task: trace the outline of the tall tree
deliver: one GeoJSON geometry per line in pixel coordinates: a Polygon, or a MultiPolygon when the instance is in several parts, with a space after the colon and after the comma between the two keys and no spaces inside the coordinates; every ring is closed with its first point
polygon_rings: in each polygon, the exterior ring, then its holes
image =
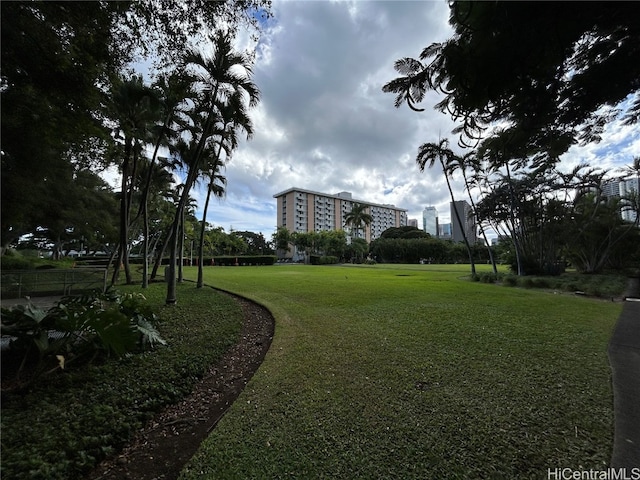
{"type": "Polygon", "coordinates": [[[276,230],[272,235],[272,242],[276,251],[278,258],[284,257],[290,250],[290,246],[292,233],[284,226],[278,226],[276,230]]]}
{"type": "Polygon", "coordinates": [[[201,110],[206,110],[206,114],[204,124],[200,131],[194,154],[193,163],[190,167],[185,182],[185,188],[179,202],[173,227],[173,245],[170,252],[170,262],[168,271],[167,292],[166,304],[172,304],[176,303],[176,292],[175,263],[177,251],[178,229],[180,217],[187,201],[189,192],[200,172],[201,163],[203,152],[206,146],[214,132],[214,126],[219,104],[221,98],[229,98],[236,92],[240,92],[245,97],[249,107],[257,105],[259,98],[259,90],[251,78],[252,74],[251,61],[246,55],[234,51],[232,45],[232,38],[221,31],[217,31],[213,38],[213,51],[211,56],[206,56],[195,51],[189,58],[189,63],[195,67],[204,94],[204,101],[201,110]]]}
{"type": "Polygon", "coordinates": [[[109,140],[108,131],[103,127],[98,113],[102,107],[102,93],[96,85],[108,85],[111,78],[122,64],[122,60],[110,48],[110,35],[114,25],[113,12],[117,7],[110,2],[0,2],[1,18],[0,65],[2,114],[0,118],[2,143],[1,162],[1,234],[3,247],[37,227],[36,219],[41,208],[52,195],[52,186],[58,170],[73,169],[72,163],[83,163],[100,156],[105,145],[109,140]]]}
{"type": "Polygon", "coordinates": [[[129,265],[129,234],[131,202],[134,188],[139,156],[143,144],[148,140],[151,127],[159,120],[161,112],[161,105],[156,91],[144,84],[142,76],[132,76],[131,78],[115,81],[111,96],[111,112],[116,123],[115,136],[122,141],[123,145],[122,159],[120,164],[121,176],[120,211],[120,225],[119,252],[112,279],[112,285],[117,281],[120,265],[124,267],[127,283],[133,283],[129,265]]]}
{"type": "Polygon", "coordinates": [[[636,123],[640,117],[640,29],[637,20],[640,16],[640,4],[636,2],[609,2],[605,5],[597,2],[492,2],[452,1],[450,21],[455,34],[444,42],[431,44],[421,52],[419,59],[402,58],[394,65],[401,76],[384,85],[383,91],[396,94],[396,106],[406,103],[415,110],[429,89],[441,93],[445,98],[434,107],[462,123],[457,129],[462,144],[475,146],[490,126],[499,122],[506,125],[497,135],[509,139],[510,155],[520,157],[537,156],[556,158],[577,141],[587,142],[597,140],[607,122],[624,115],[625,122],[636,123]],[[631,104],[628,109],[616,110],[616,105],[628,98],[631,104]]]}
{"type": "MultiPolygon", "coordinates": [[[[201,289],[204,285],[203,274],[204,250],[205,234],[207,222],[206,221],[210,199],[212,195],[218,198],[222,198],[226,192],[226,177],[220,173],[224,165],[218,158],[214,163],[210,165],[208,170],[205,174],[208,179],[207,191],[200,230],[198,253],[198,271],[196,287],[201,289]]],[[[217,154],[219,157],[220,149],[217,154]]]]}
{"type": "Polygon", "coordinates": [[[476,153],[472,151],[462,156],[455,156],[452,160],[450,167],[451,174],[458,169],[461,171],[464,180],[465,186],[472,209],[475,218],[485,244],[487,248],[489,257],[494,274],[498,273],[496,263],[491,246],[487,238],[483,223],[479,221],[476,211],[476,206],[475,201],[471,192],[472,186],[466,170],[473,172],[478,172],[480,169],[480,163],[477,158],[476,153]]]}
{"type": "MultiPolygon", "coordinates": [[[[449,143],[447,139],[441,139],[438,144],[432,143],[426,143],[420,146],[416,160],[421,173],[427,168],[432,168],[436,162],[439,162],[445,177],[452,204],[455,204],[455,199],[450,181],[450,174],[452,170],[453,162],[455,162],[457,157],[449,147],[449,143]]],[[[464,243],[468,253],[472,276],[475,275],[476,271],[473,253],[464,228],[465,223],[463,223],[457,208],[453,208],[456,219],[461,228],[463,236],[464,243]]]]}
{"type": "Polygon", "coordinates": [[[206,0],[185,0],[180,2],[137,1],[99,2],[0,2],[1,14],[0,64],[2,113],[1,119],[2,161],[1,191],[2,201],[0,236],[2,244],[6,245],[37,227],[35,219],[42,204],[51,193],[49,188],[57,170],[65,167],[69,163],[82,163],[85,168],[99,169],[108,161],[107,154],[111,141],[109,130],[103,120],[106,116],[103,98],[113,79],[128,65],[135,61],[158,58],[157,68],[164,70],[166,65],[174,65],[194,43],[200,42],[222,23],[233,31],[240,25],[252,25],[254,33],[259,31],[270,14],[270,0],[242,0],[231,2],[214,2],[206,0]]]}
{"type": "Polygon", "coordinates": [[[203,288],[203,278],[204,234],[206,223],[206,217],[211,195],[221,198],[225,194],[226,178],[219,173],[224,165],[221,158],[223,148],[228,160],[238,144],[237,136],[238,130],[243,130],[249,139],[253,133],[253,126],[250,118],[247,113],[246,106],[240,91],[236,91],[227,99],[218,105],[219,114],[216,133],[218,138],[216,156],[205,174],[209,179],[201,229],[198,267],[197,288],[203,288]]]}
{"type": "Polygon", "coordinates": [[[170,139],[175,138],[182,123],[181,119],[187,102],[192,96],[192,79],[183,72],[173,72],[175,73],[160,75],[152,87],[157,89],[161,98],[164,118],[163,123],[156,128],[156,135],[154,148],[144,185],[142,189],[142,197],[140,203],[140,211],[143,221],[143,271],[142,288],[146,288],[148,284],[149,215],[148,209],[149,195],[155,169],[154,168],[160,147],[167,144],[170,139]]]}

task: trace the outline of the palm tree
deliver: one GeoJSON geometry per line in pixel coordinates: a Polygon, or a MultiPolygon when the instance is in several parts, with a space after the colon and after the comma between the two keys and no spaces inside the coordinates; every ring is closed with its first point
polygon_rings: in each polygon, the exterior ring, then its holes
{"type": "Polygon", "coordinates": [[[217,132],[219,136],[217,153],[209,170],[206,174],[209,179],[209,184],[205,204],[201,229],[198,264],[197,288],[203,288],[203,273],[204,239],[207,212],[211,194],[219,198],[225,194],[226,178],[218,173],[224,165],[220,158],[223,148],[228,160],[238,144],[237,134],[238,130],[244,130],[247,140],[253,135],[253,126],[250,118],[246,112],[246,108],[241,95],[237,91],[226,101],[219,104],[219,112],[220,128],[217,132]]]}
{"type": "Polygon", "coordinates": [[[479,219],[476,212],[476,205],[472,195],[471,194],[471,185],[466,173],[467,168],[470,168],[476,172],[480,170],[480,163],[477,158],[475,152],[470,152],[461,157],[456,156],[452,160],[450,167],[450,175],[458,168],[462,173],[466,189],[472,208],[473,213],[476,219],[482,237],[487,247],[489,258],[492,265],[493,272],[496,276],[498,274],[497,267],[490,244],[489,244],[483,224],[479,219]]]}
{"type": "MultiPolygon", "coordinates": [[[[358,238],[359,229],[365,226],[370,225],[374,218],[365,210],[369,207],[363,204],[358,203],[354,203],[350,212],[346,214],[344,220],[345,226],[352,226],[353,229],[355,229],[355,237],[358,238]]],[[[352,233],[352,242],[354,237],[352,233]]]]}
{"type": "MultiPolygon", "coordinates": [[[[174,262],[178,261],[177,278],[178,283],[183,283],[183,276],[185,225],[185,219],[187,210],[195,211],[196,203],[194,198],[189,195],[180,212],[179,205],[182,200],[187,189],[186,181],[177,186],[176,191],[176,213],[170,231],[171,238],[170,247],[176,251],[176,257],[174,262]],[[174,232],[174,224],[177,217],[178,223],[177,228],[174,232]]],[[[177,157],[174,161],[174,167],[186,169],[189,175],[194,168],[195,158],[195,154],[197,147],[197,143],[192,140],[190,142],[180,137],[170,148],[171,152],[177,157]]],[[[205,156],[212,156],[210,144],[204,151],[205,156]]]]}
{"type": "MultiPolygon", "coordinates": [[[[424,172],[425,168],[432,168],[437,160],[439,162],[443,171],[452,202],[454,206],[453,210],[459,225],[463,227],[464,223],[462,222],[457,208],[455,208],[455,198],[451,186],[449,177],[453,163],[457,157],[449,147],[448,140],[442,139],[437,143],[426,143],[420,146],[416,160],[421,172],[424,172]]],[[[465,245],[467,250],[471,266],[471,273],[475,276],[476,270],[471,247],[466,235],[465,229],[461,228],[465,245]]]]}
{"type": "Polygon", "coordinates": [[[221,162],[216,162],[206,174],[209,179],[206,198],[200,232],[198,254],[198,274],[196,288],[203,288],[203,271],[204,249],[204,242],[206,230],[206,222],[208,207],[212,193],[216,198],[221,198],[225,195],[226,177],[220,174],[220,169],[225,165],[221,162]]]}
{"type": "Polygon", "coordinates": [[[155,91],[144,84],[141,76],[134,76],[127,80],[117,79],[114,83],[111,94],[110,111],[117,124],[115,131],[117,137],[122,139],[124,146],[121,168],[120,218],[119,253],[112,279],[112,284],[116,283],[121,263],[124,266],[127,284],[132,282],[128,259],[129,243],[130,205],[133,188],[133,180],[137,166],[137,159],[141,147],[140,143],[146,138],[150,127],[157,120],[160,110],[160,103],[155,91]]]}
{"type": "Polygon", "coordinates": [[[158,130],[153,153],[142,194],[139,213],[143,216],[143,273],[142,288],[147,288],[148,282],[149,221],[148,214],[148,199],[154,170],[153,166],[157,158],[159,149],[168,137],[176,136],[172,126],[181,114],[186,101],[193,93],[191,89],[192,80],[189,76],[182,73],[174,73],[170,75],[161,75],[153,86],[160,91],[165,115],[164,121],[158,130]]]}
{"type": "Polygon", "coordinates": [[[210,58],[194,51],[188,58],[188,63],[203,72],[198,76],[199,82],[202,87],[203,96],[199,110],[205,112],[205,119],[194,154],[193,163],[189,168],[184,190],[180,199],[172,229],[173,234],[168,275],[166,304],[172,304],[176,303],[176,283],[175,272],[177,248],[177,235],[180,219],[188,198],[189,192],[199,174],[204,151],[214,131],[215,120],[219,112],[219,102],[221,98],[229,98],[236,92],[240,92],[248,101],[249,108],[257,105],[259,98],[259,90],[251,79],[252,73],[249,56],[233,51],[231,40],[225,33],[218,31],[213,35],[213,54],[210,58]]]}

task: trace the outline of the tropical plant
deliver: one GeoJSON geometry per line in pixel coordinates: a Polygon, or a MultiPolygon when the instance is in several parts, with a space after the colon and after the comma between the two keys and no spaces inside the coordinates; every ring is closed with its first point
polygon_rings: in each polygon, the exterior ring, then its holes
{"type": "MultiPolygon", "coordinates": [[[[455,199],[450,181],[450,176],[452,171],[452,167],[457,157],[449,147],[449,143],[447,139],[441,139],[438,144],[432,143],[426,143],[420,146],[416,160],[421,172],[424,172],[425,168],[432,168],[437,161],[440,165],[444,174],[449,193],[450,193],[451,202],[455,205],[455,199]]],[[[476,272],[472,249],[466,234],[465,228],[457,208],[453,208],[456,219],[461,228],[464,243],[468,253],[472,276],[476,272]]]]}
{"type": "Polygon", "coordinates": [[[156,91],[143,83],[142,76],[134,76],[127,79],[120,79],[114,83],[111,94],[111,113],[116,123],[114,134],[123,144],[122,160],[120,164],[121,178],[120,201],[120,219],[119,252],[111,282],[112,286],[117,280],[121,264],[124,268],[127,283],[133,283],[129,265],[129,233],[131,204],[134,187],[134,179],[137,174],[141,145],[148,140],[151,127],[157,122],[161,114],[161,103],[156,91]]]}
{"type": "Polygon", "coordinates": [[[251,61],[246,55],[238,53],[233,50],[231,36],[221,31],[216,31],[213,36],[212,55],[206,56],[199,52],[195,51],[188,57],[187,63],[192,66],[199,85],[203,94],[196,112],[204,112],[203,124],[197,131],[198,138],[193,140],[195,147],[193,151],[193,159],[188,171],[185,183],[185,187],[180,198],[172,228],[172,247],[170,251],[170,258],[167,283],[167,304],[174,304],[176,300],[176,276],[175,272],[178,242],[178,232],[181,218],[191,189],[200,173],[204,153],[211,136],[215,134],[214,128],[216,119],[219,114],[220,100],[231,98],[237,91],[241,94],[250,107],[257,105],[259,98],[259,90],[251,78],[252,74],[251,61]]]}
{"type": "Polygon", "coordinates": [[[490,244],[486,235],[485,229],[482,222],[479,221],[476,212],[476,203],[471,192],[472,184],[467,174],[467,170],[478,173],[480,170],[480,163],[477,158],[476,153],[472,151],[462,156],[454,156],[450,165],[450,174],[459,169],[462,174],[465,186],[471,206],[475,221],[474,221],[478,226],[482,237],[486,246],[494,274],[497,275],[497,267],[490,244]]]}
{"type": "Polygon", "coordinates": [[[246,111],[246,107],[240,91],[236,91],[227,99],[218,105],[219,113],[216,132],[219,137],[217,153],[205,175],[209,178],[201,229],[199,251],[197,288],[201,288],[203,284],[203,258],[204,234],[206,223],[206,217],[211,195],[221,198],[225,194],[226,178],[218,172],[224,165],[221,159],[221,153],[224,148],[227,161],[231,156],[233,151],[237,146],[237,134],[238,130],[244,130],[249,140],[253,133],[252,123],[246,111]]]}
{"type": "Polygon", "coordinates": [[[272,242],[277,253],[280,258],[281,254],[283,256],[290,250],[291,236],[291,232],[287,228],[283,226],[278,226],[275,232],[272,236],[272,242]]]}
{"type": "Polygon", "coordinates": [[[405,58],[396,61],[395,67],[401,76],[387,83],[382,90],[396,95],[396,107],[406,102],[413,111],[431,89],[445,96],[434,108],[463,123],[453,131],[460,134],[460,143],[475,147],[490,126],[502,123],[505,127],[493,135],[508,145],[510,158],[556,158],[578,140],[584,142],[597,141],[607,123],[620,116],[629,124],[639,121],[640,99],[637,95],[640,72],[640,37],[635,19],[640,13],[637,3],[615,3],[604,18],[600,6],[590,2],[572,4],[549,2],[539,5],[528,2],[490,2],[452,1],[450,23],[454,29],[453,37],[443,42],[434,43],[422,50],[419,59],[405,58]],[[616,105],[627,98],[632,100],[630,108],[616,109],[616,105]],[[552,38],[541,39],[542,32],[559,32],[552,38]]]}
{"type": "Polygon", "coordinates": [[[157,321],[156,315],[146,304],[143,295],[112,291],[105,293],[98,292],[77,297],[64,297],[52,309],[44,310],[30,303],[10,309],[2,308],[0,330],[2,334],[11,337],[9,347],[12,355],[22,355],[22,360],[15,373],[15,388],[24,388],[45,373],[52,373],[59,369],[67,369],[70,365],[94,360],[99,354],[121,356],[138,348],[153,347],[166,344],[154,325],[157,321]],[[31,361],[35,364],[31,366],[29,379],[22,381],[22,374],[26,364],[31,361]],[[32,357],[37,352],[37,359],[32,357]]]}
{"type": "MultiPolygon", "coordinates": [[[[154,177],[154,168],[160,146],[166,143],[170,138],[175,138],[177,133],[176,128],[182,123],[180,118],[184,113],[184,109],[187,101],[192,95],[192,79],[183,72],[160,76],[152,86],[160,91],[164,116],[164,121],[157,131],[154,149],[147,172],[140,202],[140,213],[143,218],[143,259],[144,257],[142,287],[147,289],[148,283],[149,231],[149,223],[148,200],[151,187],[154,177]]],[[[166,161],[161,166],[161,172],[166,171],[163,167],[168,166],[166,161]]]]}
{"type": "Polygon", "coordinates": [[[345,226],[352,226],[351,237],[352,241],[356,238],[361,238],[359,235],[359,230],[364,227],[370,225],[374,218],[367,211],[369,207],[366,204],[354,203],[351,208],[350,212],[345,215],[344,220],[345,226]]]}

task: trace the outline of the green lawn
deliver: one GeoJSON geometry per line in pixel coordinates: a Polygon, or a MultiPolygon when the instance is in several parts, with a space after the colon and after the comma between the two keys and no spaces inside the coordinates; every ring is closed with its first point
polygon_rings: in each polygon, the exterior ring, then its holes
{"type": "MultiPolygon", "coordinates": [[[[181,475],[181,479],[272,478],[547,478],[547,468],[603,469],[610,459],[613,429],[612,393],[606,347],[621,307],[620,303],[466,281],[467,266],[315,266],[290,265],[265,267],[221,267],[205,269],[206,283],[249,297],[270,308],[276,319],[276,334],[266,360],[236,402],[181,475]]],[[[187,276],[195,277],[195,269],[187,269],[187,276]]]]}

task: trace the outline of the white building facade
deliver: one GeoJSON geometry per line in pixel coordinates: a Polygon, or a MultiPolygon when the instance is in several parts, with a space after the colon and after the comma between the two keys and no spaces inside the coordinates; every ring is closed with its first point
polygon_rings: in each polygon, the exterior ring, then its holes
{"type": "MultiPolygon", "coordinates": [[[[640,178],[636,177],[637,178],[616,179],[607,181],[602,184],[602,194],[606,197],[617,197],[622,199],[622,205],[629,205],[629,201],[625,202],[625,198],[640,195],[640,178]]],[[[631,207],[623,208],[621,214],[622,219],[629,222],[635,222],[637,218],[637,212],[631,207]]]]}

